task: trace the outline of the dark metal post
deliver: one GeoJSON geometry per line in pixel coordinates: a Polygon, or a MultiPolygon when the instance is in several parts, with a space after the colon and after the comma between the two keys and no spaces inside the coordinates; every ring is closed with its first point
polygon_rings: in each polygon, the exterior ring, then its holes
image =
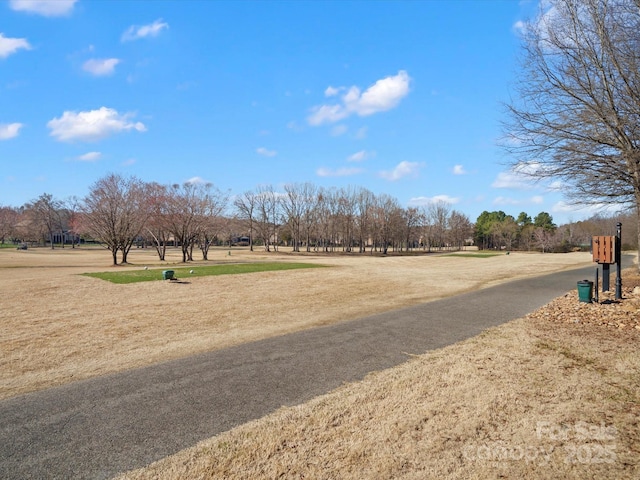
{"type": "Polygon", "coordinates": [[[616,278],[615,299],[618,300],[622,299],[622,290],[621,267],[621,246],[622,248],[621,239],[621,223],[617,223],[616,240],[615,256],[616,268],[616,278]]]}
{"type": "Polygon", "coordinates": [[[610,264],[606,263],[602,263],[602,291],[604,292],[608,292],[610,288],[610,264]]]}
{"type": "Polygon", "coordinates": [[[599,303],[599,292],[598,294],[599,288],[599,269],[600,268],[596,267],[595,272],[595,302],[598,303],[599,303]]]}

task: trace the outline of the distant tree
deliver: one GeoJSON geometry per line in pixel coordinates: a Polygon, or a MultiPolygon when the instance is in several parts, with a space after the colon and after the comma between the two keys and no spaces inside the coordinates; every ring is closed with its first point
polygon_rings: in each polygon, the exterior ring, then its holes
{"type": "Polygon", "coordinates": [[[215,239],[223,232],[226,224],[223,214],[227,210],[229,196],[228,193],[222,192],[211,184],[206,184],[201,192],[202,220],[199,236],[199,246],[204,260],[208,260],[208,252],[215,239]]]}
{"type": "Polygon", "coordinates": [[[541,227],[535,227],[533,234],[533,237],[536,244],[541,250],[543,254],[544,253],[550,250],[554,244],[555,238],[554,231],[552,230],[541,227]]]}
{"type": "Polygon", "coordinates": [[[95,238],[101,241],[112,254],[114,266],[118,264],[117,255],[120,250],[122,257],[121,263],[127,263],[127,256],[134,242],[143,230],[151,212],[147,199],[144,182],[135,177],[125,178],[117,174],[110,174],[100,179],[91,186],[89,193],[85,198],[82,210],[84,214],[83,223],[88,232],[95,238]]]}
{"type": "Polygon", "coordinates": [[[255,224],[257,232],[263,243],[266,253],[271,251],[271,244],[277,251],[277,232],[279,213],[279,203],[278,196],[271,185],[261,185],[256,191],[254,198],[255,202],[256,220],[255,224]]]}
{"type": "Polygon", "coordinates": [[[532,222],[521,227],[519,232],[518,239],[518,243],[519,249],[529,251],[533,249],[534,245],[534,233],[536,229],[532,222]]]}
{"type": "Polygon", "coordinates": [[[394,239],[398,234],[402,235],[401,229],[402,221],[402,212],[397,200],[393,197],[386,194],[383,194],[376,197],[376,203],[373,209],[373,218],[377,240],[377,244],[380,248],[383,254],[387,255],[389,246],[393,244],[394,239]]]}
{"type": "Polygon", "coordinates": [[[502,221],[497,221],[492,224],[491,230],[494,237],[494,242],[496,246],[500,247],[504,246],[508,250],[512,250],[514,243],[518,236],[519,231],[519,227],[515,220],[511,215],[507,215],[502,221]]]}
{"type": "Polygon", "coordinates": [[[440,249],[446,246],[447,240],[447,234],[449,226],[449,217],[451,210],[451,208],[449,204],[443,201],[436,201],[438,202],[432,203],[428,206],[428,220],[432,227],[431,229],[432,245],[440,249]]]}
{"type": "Polygon", "coordinates": [[[531,217],[525,212],[521,212],[518,216],[516,220],[516,223],[520,226],[522,227],[533,224],[531,217]]]}
{"type": "Polygon", "coordinates": [[[62,203],[58,200],[53,198],[51,194],[44,193],[37,199],[31,202],[26,205],[26,210],[30,211],[33,224],[38,231],[42,232],[43,242],[49,241],[52,249],[54,249],[54,235],[59,232],[61,236],[63,235],[62,216],[62,203]]]}
{"type": "Polygon", "coordinates": [[[168,188],[165,219],[167,227],[176,242],[180,245],[182,254],[182,262],[193,261],[193,248],[198,245],[202,251],[203,259],[207,259],[210,244],[220,227],[218,217],[226,207],[227,197],[223,194],[210,183],[204,184],[189,182],[179,185],[175,184],[168,188]]]}
{"type": "Polygon", "coordinates": [[[419,208],[414,207],[410,207],[404,210],[404,227],[405,229],[404,242],[407,249],[409,251],[419,244],[420,237],[419,232],[425,220],[419,208]]]}
{"type": "Polygon", "coordinates": [[[459,250],[463,248],[467,239],[471,238],[473,234],[473,225],[468,217],[464,214],[455,210],[450,213],[448,224],[449,224],[450,236],[453,246],[459,250]]]}
{"type": "Polygon", "coordinates": [[[0,243],[5,243],[5,239],[6,240],[13,237],[15,233],[15,229],[18,222],[19,215],[16,209],[11,207],[4,207],[0,207],[0,243]]]}
{"type": "Polygon", "coordinates": [[[560,180],[568,200],[583,204],[630,206],[635,209],[635,224],[640,226],[640,87],[640,2],[636,0],[551,0],[541,3],[543,9],[538,17],[525,25],[523,37],[524,59],[514,101],[508,106],[509,116],[505,124],[506,136],[505,147],[513,156],[512,168],[533,178],[560,180]]]}
{"type": "Polygon", "coordinates": [[[305,183],[302,192],[304,200],[304,207],[300,221],[301,234],[304,239],[306,246],[306,251],[309,252],[311,251],[312,236],[317,225],[317,218],[318,212],[317,208],[318,202],[318,187],[310,183],[305,183]]]}
{"type": "Polygon", "coordinates": [[[495,234],[496,230],[493,224],[503,222],[506,217],[506,213],[502,211],[492,211],[494,212],[483,211],[476,220],[474,232],[475,245],[480,249],[491,249],[495,247],[495,234]]]}
{"type": "Polygon", "coordinates": [[[552,231],[556,229],[557,227],[553,222],[552,216],[546,212],[540,212],[534,219],[533,223],[535,227],[540,227],[546,230],[552,231]]]}
{"type": "Polygon", "coordinates": [[[80,234],[82,225],[81,206],[81,199],[76,196],[71,196],[64,201],[65,220],[68,231],[71,237],[71,243],[73,249],[77,245],[75,244],[80,242],[80,234]]]}
{"type": "Polygon", "coordinates": [[[148,202],[149,212],[149,217],[145,225],[144,232],[145,241],[152,245],[155,249],[158,255],[159,260],[165,261],[167,246],[170,241],[171,235],[168,217],[168,204],[170,196],[168,187],[154,182],[145,185],[148,202]]]}
{"type": "Polygon", "coordinates": [[[372,211],[376,201],[375,196],[371,191],[365,188],[360,188],[356,194],[356,199],[357,216],[356,221],[357,237],[359,245],[359,252],[364,253],[368,244],[369,239],[373,236],[372,231],[372,225],[373,221],[372,216],[373,212],[372,211]]]}
{"type": "Polygon", "coordinates": [[[250,251],[253,251],[253,243],[254,233],[257,211],[257,199],[256,194],[252,191],[247,191],[234,199],[234,205],[238,218],[246,222],[249,233],[249,243],[250,251]]]}
{"type": "Polygon", "coordinates": [[[291,239],[294,252],[299,252],[302,241],[302,231],[303,219],[309,204],[306,192],[308,188],[305,184],[288,184],[284,186],[285,194],[282,198],[281,205],[283,210],[284,222],[288,224],[289,230],[291,234],[291,239]]]}
{"type": "Polygon", "coordinates": [[[336,224],[338,232],[338,236],[342,244],[343,251],[351,252],[355,241],[357,209],[357,191],[351,187],[338,189],[336,200],[337,201],[336,224]]]}

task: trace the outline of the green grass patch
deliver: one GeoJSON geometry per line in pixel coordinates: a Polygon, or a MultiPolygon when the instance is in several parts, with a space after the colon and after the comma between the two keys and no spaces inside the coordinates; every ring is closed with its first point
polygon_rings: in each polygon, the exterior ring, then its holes
{"type": "Polygon", "coordinates": [[[280,263],[266,262],[264,263],[254,263],[230,264],[207,266],[189,266],[174,268],[161,268],[133,270],[114,272],[107,272],[85,273],[83,275],[108,281],[112,283],[121,284],[163,280],[163,270],[174,270],[174,278],[185,281],[190,278],[208,276],[252,273],[259,272],[290,270],[312,268],[320,268],[324,267],[320,265],[301,263],[280,263]]]}
{"type": "Polygon", "coordinates": [[[497,256],[506,255],[502,253],[464,253],[462,254],[450,254],[444,255],[442,256],[455,257],[480,258],[487,258],[497,256]]]}

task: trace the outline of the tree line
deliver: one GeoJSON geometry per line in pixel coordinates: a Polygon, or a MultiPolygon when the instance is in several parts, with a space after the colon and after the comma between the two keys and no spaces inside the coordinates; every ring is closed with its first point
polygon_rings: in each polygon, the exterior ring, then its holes
{"type": "MultiPolygon", "coordinates": [[[[502,211],[482,212],[474,224],[468,217],[444,202],[436,202],[427,206],[402,208],[396,198],[385,194],[376,194],[363,187],[325,188],[309,183],[286,184],[280,193],[267,184],[233,197],[210,184],[191,183],[167,185],[111,174],[100,179],[91,186],[87,197],[59,200],[46,193],[18,208],[0,207],[0,240],[53,246],[66,244],[74,248],[81,240],[98,241],[111,252],[114,264],[127,263],[128,253],[134,245],[154,248],[160,260],[164,260],[168,245],[180,247],[183,262],[193,261],[195,250],[206,261],[211,246],[240,244],[272,251],[283,245],[291,246],[294,252],[313,252],[378,253],[419,251],[428,252],[462,248],[474,244],[480,249],[560,251],[589,247],[592,235],[614,234],[615,221],[601,217],[558,227],[547,212],[541,212],[532,219],[525,211],[514,217],[502,211]]],[[[634,228],[625,232],[627,245],[634,245],[634,228]]],[[[630,218],[618,217],[621,221],[632,223],[630,218]]]]}
{"type": "Polygon", "coordinates": [[[276,250],[281,245],[290,245],[294,251],[381,253],[421,250],[459,249],[473,240],[473,225],[467,216],[442,202],[423,207],[402,208],[396,198],[385,194],[376,194],[362,187],[325,188],[309,183],[289,184],[284,186],[284,192],[278,192],[272,186],[264,185],[234,197],[211,184],[190,183],[169,185],[145,182],[137,178],[110,174],[100,179],[90,187],[88,195],[81,199],[75,197],[62,201],[46,193],[19,208],[0,207],[0,239],[45,244],[70,244],[73,249],[81,239],[97,240],[111,252],[114,264],[127,263],[128,253],[134,245],[148,245],[156,249],[159,259],[164,260],[168,245],[181,247],[183,263],[193,260],[194,251],[199,250],[203,259],[207,260],[210,246],[218,244],[232,244],[244,238],[252,251],[256,245],[268,251],[276,250]]]}
{"type": "Polygon", "coordinates": [[[525,212],[521,212],[516,218],[501,211],[484,211],[479,215],[474,227],[474,243],[480,249],[496,249],[550,252],[566,252],[580,250],[590,250],[592,237],[600,235],[611,236],[616,235],[616,224],[620,223],[627,227],[622,229],[622,248],[626,250],[637,248],[637,237],[636,226],[632,212],[607,216],[600,214],[595,215],[588,219],[559,226],[554,223],[551,215],[544,211],[532,218],[525,212]]]}

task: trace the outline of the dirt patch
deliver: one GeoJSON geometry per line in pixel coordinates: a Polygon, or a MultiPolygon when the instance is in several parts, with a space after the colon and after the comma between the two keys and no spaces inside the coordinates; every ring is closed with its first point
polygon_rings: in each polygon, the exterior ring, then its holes
{"type": "Polygon", "coordinates": [[[537,275],[591,263],[589,253],[552,255],[516,253],[487,258],[466,258],[447,256],[413,256],[401,257],[300,255],[221,249],[211,251],[209,264],[242,261],[301,261],[328,265],[332,268],[183,279],[179,282],[160,281],[126,285],[117,285],[80,275],[85,272],[124,269],[156,268],[160,279],[162,268],[179,265],[180,251],[170,250],[166,262],[159,262],[151,249],[135,249],[130,254],[131,266],[111,267],[109,251],[99,249],[67,249],[0,250],[0,297],[4,299],[0,315],[3,328],[0,338],[0,398],[94,376],[146,365],[304,329],[353,319],[496,284],[512,278],[537,275]]]}

